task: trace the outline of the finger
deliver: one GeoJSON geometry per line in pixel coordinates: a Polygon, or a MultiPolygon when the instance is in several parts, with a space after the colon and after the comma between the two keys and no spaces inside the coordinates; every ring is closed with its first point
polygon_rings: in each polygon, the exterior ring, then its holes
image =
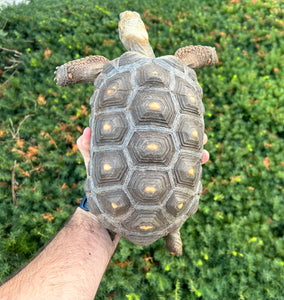
{"type": "Polygon", "coordinates": [[[116,248],[120,239],[120,236],[117,234],[116,234],[114,239],[113,242],[115,248],[116,248]]]}
{"type": "Polygon", "coordinates": [[[203,145],[205,145],[207,143],[208,139],[207,134],[204,133],[203,140],[203,145]]]}
{"type": "Polygon", "coordinates": [[[202,164],[206,163],[209,159],[209,152],[207,150],[203,150],[203,156],[201,164],[202,162],[202,164]]]}
{"type": "Polygon", "coordinates": [[[79,137],[77,141],[77,145],[83,157],[86,167],[87,168],[90,158],[89,150],[89,146],[91,135],[91,131],[89,127],[86,127],[84,131],[82,135],[82,136],[79,137]]]}

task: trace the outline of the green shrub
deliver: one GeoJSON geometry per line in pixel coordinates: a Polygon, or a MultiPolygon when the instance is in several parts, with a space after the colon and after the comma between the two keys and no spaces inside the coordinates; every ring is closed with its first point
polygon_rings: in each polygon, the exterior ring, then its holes
{"type": "Polygon", "coordinates": [[[41,0],[31,0],[29,4],[3,8],[0,17],[0,145],[0,194],[0,278],[2,282],[36,253],[62,226],[82,197],[85,174],[84,163],[76,148],[76,140],[87,125],[90,111],[88,101],[93,91],[91,85],[80,85],[60,89],[53,81],[55,67],[73,59],[95,54],[114,59],[125,51],[119,40],[117,29],[119,13],[125,10],[137,10],[149,28],[150,41],[157,55],[173,54],[178,48],[190,44],[215,45],[219,58],[218,66],[197,71],[204,91],[205,119],[209,140],[206,146],[212,158],[203,168],[203,194],[198,212],[183,225],[181,233],[184,245],[184,255],[177,258],[168,254],[163,238],[148,247],[138,247],[122,239],[99,288],[97,299],[273,299],[284,299],[283,285],[284,277],[283,167],[284,81],[284,50],[283,27],[284,5],[279,1],[241,0],[221,1],[214,0],[170,1],[125,1],[46,0],[43,8],[41,0]]]}

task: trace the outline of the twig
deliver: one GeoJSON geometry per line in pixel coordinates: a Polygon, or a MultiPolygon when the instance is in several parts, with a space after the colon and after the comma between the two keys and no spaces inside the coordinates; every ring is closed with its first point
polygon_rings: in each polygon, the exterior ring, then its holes
{"type": "Polygon", "coordinates": [[[0,85],[4,87],[5,86],[6,86],[10,78],[16,73],[17,69],[15,70],[14,71],[9,77],[3,84],[0,85]]]}
{"type": "Polygon", "coordinates": [[[11,182],[12,190],[12,194],[13,204],[17,206],[18,206],[16,195],[15,189],[16,187],[15,172],[15,170],[17,166],[17,162],[15,159],[14,164],[12,171],[12,177],[11,182]]]}
{"type": "Polygon", "coordinates": [[[6,19],[4,26],[2,28],[3,32],[6,26],[8,21],[6,19]]]}
{"type": "Polygon", "coordinates": [[[22,53],[18,51],[13,49],[9,49],[2,47],[0,47],[0,51],[1,50],[14,53],[15,56],[18,57],[22,55],[22,53]]]}
{"type": "MultiPolygon", "coordinates": [[[[14,56],[16,56],[9,59],[9,61],[13,64],[10,66],[5,66],[4,68],[6,71],[4,71],[4,73],[10,70],[15,68],[22,63],[23,63],[23,61],[14,58],[17,58],[19,58],[22,54],[22,53],[16,50],[12,49],[4,48],[5,47],[0,47],[0,51],[1,50],[14,53],[14,56]]],[[[7,81],[1,86],[4,86],[8,81],[7,79],[7,81]]],[[[14,72],[13,72],[12,76],[16,73],[14,72]]]]}
{"type": "Polygon", "coordinates": [[[14,127],[13,120],[12,122],[11,118],[9,118],[9,121],[11,125],[11,129],[9,129],[9,130],[12,135],[13,139],[17,139],[16,133],[14,127]]]}
{"type": "Polygon", "coordinates": [[[29,114],[31,115],[26,115],[23,120],[19,123],[19,125],[16,132],[16,130],[15,130],[13,122],[10,117],[9,120],[11,125],[11,129],[9,129],[9,130],[12,135],[13,139],[20,139],[19,134],[20,129],[22,125],[25,121],[28,118],[32,116],[34,116],[34,114],[29,114]]]}
{"type": "MultiPolygon", "coordinates": [[[[5,66],[4,69],[7,70],[3,72],[5,73],[12,69],[15,69],[11,76],[2,84],[1,85],[0,87],[5,87],[8,82],[9,79],[14,75],[17,70],[18,65],[19,65],[24,62],[22,61],[14,58],[19,58],[22,54],[22,53],[18,51],[13,49],[9,49],[4,47],[0,47],[0,51],[1,50],[9,52],[14,53],[14,57],[12,58],[10,58],[10,62],[12,62],[12,65],[10,66],[5,66]]],[[[6,25],[7,24],[3,25],[6,26],[6,25]]]]}
{"type": "MultiPolygon", "coordinates": [[[[12,61],[12,65],[10,66],[5,66],[4,69],[7,70],[9,70],[15,68],[20,64],[24,62],[20,60],[16,60],[15,58],[11,58],[10,61],[11,63],[12,61]]],[[[3,72],[5,73],[7,71],[3,72]]]]}

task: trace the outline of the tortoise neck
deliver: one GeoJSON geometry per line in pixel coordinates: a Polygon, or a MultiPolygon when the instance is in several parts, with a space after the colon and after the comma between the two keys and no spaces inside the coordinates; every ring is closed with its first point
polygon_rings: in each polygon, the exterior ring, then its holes
{"type": "Polygon", "coordinates": [[[131,51],[134,51],[151,58],[155,58],[155,56],[154,52],[152,48],[148,42],[146,43],[140,42],[136,40],[131,40],[133,41],[129,42],[129,47],[127,48],[131,51]]]}

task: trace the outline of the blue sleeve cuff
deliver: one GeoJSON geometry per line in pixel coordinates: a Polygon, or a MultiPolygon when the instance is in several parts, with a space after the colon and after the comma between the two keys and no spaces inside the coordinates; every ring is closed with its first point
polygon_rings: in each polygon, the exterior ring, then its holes
{"type": "Polygon", "coordinates": [[[89,211],[87,202],[87,198],[85,194],[80,204],[80,208],[81,208],[86,211],[89,211]]]}

